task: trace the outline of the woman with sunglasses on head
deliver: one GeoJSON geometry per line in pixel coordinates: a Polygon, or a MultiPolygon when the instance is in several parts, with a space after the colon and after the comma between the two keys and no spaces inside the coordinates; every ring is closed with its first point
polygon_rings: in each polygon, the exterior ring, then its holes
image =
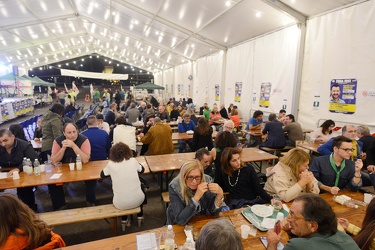
{"type": "Polygon", "coordinates": [[[198,160],[189,160],[183,164],[180,170],[180,174],[170,182],[169,187],[170,204],[167,210],[167,225],[176,224],[186,225],[189,222],[191,218],[197,215],[205,215],[207,214],[216,215],[220,212],[222,207],[226,206],[223,200],[224,198],[223,191],[219,185],[215,183],[212,183],[212,178],[209,176],[204,174],[203,168],[201,164],[198,160]]]}

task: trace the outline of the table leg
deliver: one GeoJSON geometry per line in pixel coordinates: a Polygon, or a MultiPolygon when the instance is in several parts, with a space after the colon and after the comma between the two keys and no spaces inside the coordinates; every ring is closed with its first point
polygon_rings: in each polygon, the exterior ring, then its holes
{"type": "Polygon", "coordinates": [[[159,175],[159,180],[160,192],[163,193],[163,172],[160,172],[159,175]]]}

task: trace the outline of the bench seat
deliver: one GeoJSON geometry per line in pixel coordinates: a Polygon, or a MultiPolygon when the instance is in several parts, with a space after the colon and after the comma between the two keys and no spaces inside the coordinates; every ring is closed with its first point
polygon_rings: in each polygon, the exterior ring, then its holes
{"type": "Polygon", "coordinates": [[[113,218],[113,225],[114,235],[118,234],[117,233],[117,217],[122,216],[135,214],[140,212],[140,207],[124,210],[120,210],[114,207],[112,203],[104,205],[89,207],[80,208],[57,211],[42,213],[38,214],[41,220],[47,223],[47,225],[52,226],[62,225],[83,222],[95,220],[113,218]]]}

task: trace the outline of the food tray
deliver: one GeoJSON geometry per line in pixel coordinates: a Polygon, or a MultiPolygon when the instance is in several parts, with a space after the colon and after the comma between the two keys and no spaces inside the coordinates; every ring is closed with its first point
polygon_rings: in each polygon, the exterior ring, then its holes
{"type": "MultiPolygon", "coordinates": [[[[270,230],[261,226],[263,219],[263,217],[260,217],[254,214],[251,210],[251,208],[247,208],[242,211],[242,215],[252,224],[258,229],[261,231],[266,231],[270,230]]],[[[272,215],[266,218],[271,218],[276,219],[277,215],[278,212],[280,212],[284,214],[284,218],[288,216],[289,214],[286,210],[282,209],[280,211],[274,211],[272,215]]]]}

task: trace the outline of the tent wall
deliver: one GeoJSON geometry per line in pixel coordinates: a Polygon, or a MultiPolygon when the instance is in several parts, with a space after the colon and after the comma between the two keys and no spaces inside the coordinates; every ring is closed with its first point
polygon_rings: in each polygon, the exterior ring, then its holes
{"type": "Polygon", "coordinates": [[[210,107],[215,103],[219,105],[221,100],[215,100],[215,85],[221,85],[222,73],[223,53],[218,53],[205,57],[199,59],[193,63],[193,100],[196,106],[201,107],[206,101],[210,107]]]}
{"type": "Polygon", "coordinates": [[[375,1],[368,1],[353,6],[320,16],[314,18],[308,21],[307,26],[306,42],[304,58],[300,100],[299,121],[303,127],[310,128],[317,127],[317,123],[319,119],[331,119],[335,121],[349,122],[375,126],[375,120],[372,115],[369,115],[369,108],[375,105],[375,87],[374,80],[375,58],[375,31],[374,27],[375,19],[375,1]],[[331,113],[328,108],[330,97],[330,83],[332,79],[353,79],[357,79],[356,107],[354,114],[331,113]],[[319,107],[313,107],[313,102],[319,102],[319,107]]]}
{"type": "Polygon", "coordinates": [[[166,92],[165,98],[167,98],[174,97],[176,93],[174,89],[176,84],[175,85],[174,78],[174,68],[173,68],[163,71],[162,76],[163,82],[160,83],[155,80],[155,84],[165,87],[165,94],[166,92]]]}
{"type": "Polygon", "coordinates": [[[292,105],[295,77],[295,73],[298,43],[301,33],[297,26],[293,26],[270,34],[232,48],[228,50],[227,58],[225,88],[226,93],[225,98],[225,104],[228,106],[231,102],[238,106],[241,112],[240,116],[247,119],[250,115],[250,110],[261,110],[267,113],[277,113],[284,106],[289,113],[292,105]],[[271,83],[270,103],[269,107],[259,107],[259,100],[261,84],[267,82],[271,83]],[[235,88],[236,82],[242,83],[241,99],[239,103],[235,101],[235,88]]]}
{"type": "Polygon", "coordinates": [[[175,67],[175,81],[174,79],[176,90],[174,97],[175,97],[177,101],[180,98],[185,98],[189,96],[191,96],[191,82],[188,78],[188,76],[192,74],[191,69],[191,64],[190,62],[175,67]]]}
{"type": "MultiPolygon", "coordinates": [[[[284,104],[290,112],[294,87],[297,50],[300,32],[297,26],[292,26],[282,30],[239,45],[229,49],[225,54],[222,52],[198,59],[192,63],[193,72],[192,77],[191,95],[196,106],[202,106],[204,102],[208,103],[211,108],[214,103],[219,104],[224,103],[226,107],[233,103],[239,107],[241,117],[248,119],[251,110],[260,109],[266,112],[278,112],[284,104]],[[261,83],[272,82],[270,101],[270,105],[267,109],[259,107],[259,95],[261,83]],[[235,86],[237,82],[242,82],[241,102],[234,102],[235,92],[235,86]],[[214,85],[219,85],[219,97],[215,98],[216,89],[214,85]],[[225,68],[225,74],[221,74],[225,68]]],[[[164,86],[174,84],[174,91],[169,93],[171,97],[189,96],[188,94],[178,95],[178,84],[183,84],[184,94],[190,83],[187,77],[190,73],[190,67],[188,63],[174,68],[174,71],[170,70],[163,72],[163,79],[158,75],[155,79],[156,84],[162,85],[161,80],[163,80],[164,86]],[[175,78],[171,81],[169,76],[174,73],[175,78]]]]}

